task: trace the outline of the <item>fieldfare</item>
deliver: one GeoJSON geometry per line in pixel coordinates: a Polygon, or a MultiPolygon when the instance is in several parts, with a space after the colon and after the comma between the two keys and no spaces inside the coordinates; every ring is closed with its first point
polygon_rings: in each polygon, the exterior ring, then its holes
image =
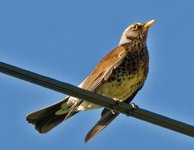
{"type": "MultiPolygon", "coordinates": [[[[111,98],[116,101],[130,103],[139,90],[142,88],[147,77],[149,64],[149,59],[148,52],[146,44],[146,40],[147,34],[149,28],[156,20],[152,20],[145,23],[136,23],[126,28],[123,33],[120,40],[118,46],[105,56],[94,69],[91,73],[79,86],[79,87],[111,98]]],[[[100,106],[94,104],[71,96],[67,96],[61,101],[55,104],[37,111],[30,113],[26,118],[28,122],[35,125],[35,129],[42,133],[46,133],[56,126],[79,112],[87,110],[100,108],[100,106]]],[[[113,120],[117,117],[119,113],[114,112],[105,108],[102,112],[100,119],[94,127],[90,130],[85,139],[85,143],[106,127],[113,120]]]]}

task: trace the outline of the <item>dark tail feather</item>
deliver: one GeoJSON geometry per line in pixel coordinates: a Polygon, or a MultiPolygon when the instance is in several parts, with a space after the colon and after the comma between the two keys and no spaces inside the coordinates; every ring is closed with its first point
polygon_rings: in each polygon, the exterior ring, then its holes
{"type": "Polygon", "coordinates": [[[100,120],[96,123],[96,124],[88,133],[85,138],[85,142],[87,142],[100,132],[112,122],[119,114],[120,113],[114,113],[113,115],[112,111],[106,109],[105,108],[102,112],[100,120]]]}
{"type": "MultiPolygon", "coordinates": [[[[61,106],[62,104],[67,102],[68,98],[68,97],[66,98],[58,103],[57,103],[53,105],[42,109],[31,113],[28,116],[27,114],[26,120],[34,125],[36,130],[40,133],[46,133],[50,131],[52,129],[59,124],[64,121],[65,118],[68,113],[60,115],[57,115],[54,113],[61,109],[61,106]]],[[[72,116],[78,112],[72,112],[66,119],[70,118],[72,116]]]]}
{"type": "MultiPolygon", "coordinates": [[[[112,111],[105,109],[104,108],[101,114],[101,118],[100,119],[96,124],[88,133],[85,138],[85,142],[87,142],[100,132],[112,122],[112,121],[120,114],[115,112],[113,115],[112,111]]],[[[133,93],[134,94],[130,96],[125,102],[126,103],[130,103],[133,99],[137,93],[141,88],[139,89],[133,93]]]]}

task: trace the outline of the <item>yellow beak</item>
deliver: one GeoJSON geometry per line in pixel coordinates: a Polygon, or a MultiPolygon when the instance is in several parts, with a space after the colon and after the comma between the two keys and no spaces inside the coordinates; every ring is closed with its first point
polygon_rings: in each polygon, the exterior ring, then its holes
{"type": "Polygon", "coordinates": [[[146,29],[150,27],[151,25],[155,23],[155,20],[152,20],[144,24],[143,28],[147,28],[146,29]]]}

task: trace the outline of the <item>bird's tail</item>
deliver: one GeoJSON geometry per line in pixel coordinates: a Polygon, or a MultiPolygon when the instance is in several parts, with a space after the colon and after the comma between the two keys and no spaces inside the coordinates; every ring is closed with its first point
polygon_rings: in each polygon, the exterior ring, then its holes
{"type": "MultiPolygon", "coordinates": [[[[87,142],[100,132],[110,124],[119,114],[120,113],[114,112],[113,114],[113,111],[109,110],[105,108],[105,110],[104,108],[101,114],[101,118],[100,119],[88,133],[85,138],[85,142],[87,142]]],[[[139,89],[132,94],[125,102],[126,103],[130,103],[133,99],[137,93],[141,88],[139,89]]]]}
{"type": "Polygon", "coordinates": [[[87,142],[100,132],[112,122],[112,121],[120,114],[115,112],[114,114],[112,111],[105,109],[104,109],[101,114],[101,118],[100,119],[95,125],[88,133],[85,138],[85,142],[87,142]]]}
{"type": "Polygon", "coordinates": [[[34,125],[36,130],[41,133],[46,133],[65,120],[69,118],[75,114],[78,112],[73,112],[69,113],[69,112],[71,109],[68,110],[64,113],[60,114],[56,114],[56,112],[57,112],[61,109],[61,105],[65,105],[63,104],[67,103],[69,97],[66,98],[58,103],[55,104],[37,111],[33,112],[28,115],[27,114],[26,120],[34,125]]]}

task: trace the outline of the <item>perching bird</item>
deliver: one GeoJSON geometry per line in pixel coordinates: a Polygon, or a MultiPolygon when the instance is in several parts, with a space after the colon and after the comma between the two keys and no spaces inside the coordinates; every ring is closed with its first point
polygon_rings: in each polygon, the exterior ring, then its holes
{"type": "MultiPolygon", "coordinates": [[[[123,33],[120,40],[118,46],[105,56],[94,69],[91,73],[79,86],[79,87],[111,98],[116,101],[130,103],[139,90],[142,88],[147,77],[149,64],[149,59],[148,52],[146,44],[147,33],[149,28],[156,20],[152,20],[145,23],[136,23],[126,28],[123,33]]],[[[34,124],[36,129],[41,133],[46,133],[65,120],[71,117],[79,112],[92,109],[100,108],[100,106],[94,104],[71,96],[67,96],[61,101],[55,104],[37,111],[30,113],[26,118],[28,122],[34,124]]],[[[85,143],[106,127],[111,121],[117,117],[119,113],[116,113],[110,110],[104,109],[102,112],[100,120],[97,123],[90,131],[85,138],[85,143]]]]}

